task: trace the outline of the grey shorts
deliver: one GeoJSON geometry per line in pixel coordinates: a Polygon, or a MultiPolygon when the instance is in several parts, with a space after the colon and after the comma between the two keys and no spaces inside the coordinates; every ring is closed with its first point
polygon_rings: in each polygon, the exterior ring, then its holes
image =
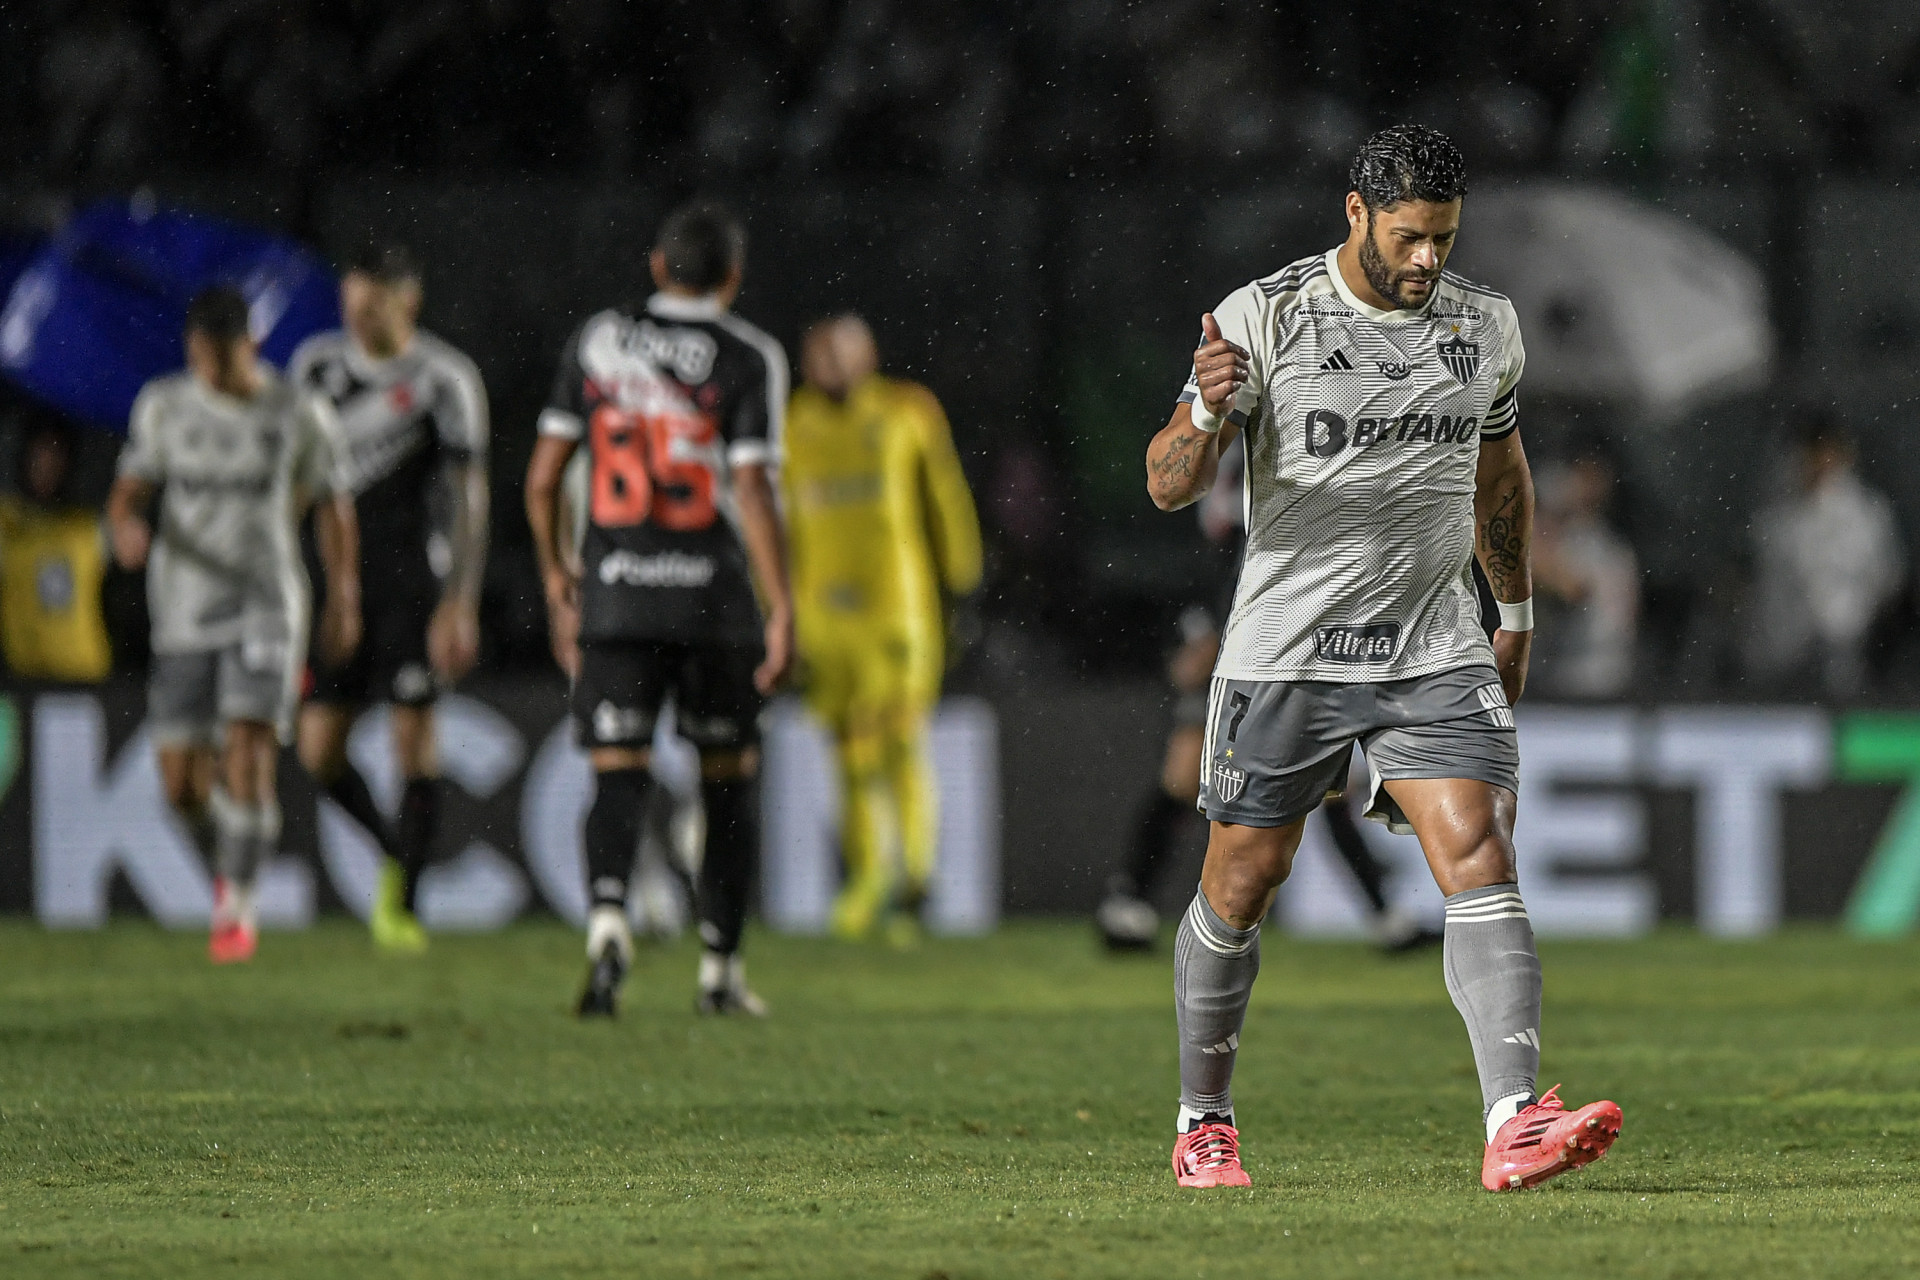
{"type": "Polygon", "coordinates": [[[1306,816],[1328,796],[1343,791],[1353,744],[1358,743],[1367,758],[1372,786],[1366,815],[1406,834],[1412,827],[1380,784],[1387,779],[1475,778],[1517,793],[1518,751],[1513,716],[1493,667],[1474,665],[1445,672],[1374,684],[1245,681],[1216,677],[1211,684],[1199,809],[1211,820],[1250,826],[1281,826],[1306,816]]]}
{"type": "Polygon", "coordinates": [[[219,727],[234,720],[256,721],[274,725],[283,741],[289,739],[297,701],[299,662],[290,662],[283,647],[261,655],[235,643],[220,649],[153,655],[148,692],[149,734],[157,746],[209,745],[215,743],[219,727]]]}

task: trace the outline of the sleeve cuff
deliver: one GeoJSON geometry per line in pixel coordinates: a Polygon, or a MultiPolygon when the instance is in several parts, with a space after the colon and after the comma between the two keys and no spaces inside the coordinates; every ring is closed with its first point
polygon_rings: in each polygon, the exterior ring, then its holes
{"type": "Polygon", "coordinates": [[[576,441],[582,439],[585,433],[585,422],[577,415],[563,410],[549,407],[542,411],[537,421],[537,430],[540,435],[576,441]]]}
{"type": "Polygon", "coordinates": [[[1217,417],[1209,412],[1194,392],[1182,393],[1176,403],[1190,405],[1192,418],[1197,429],[1212,434],[1228,423],[1244,429],[1250,414],[1236,404],[1224,417],[1217,417]]]}
{"type": "Polygon", "coordinates": [[[1510,391],[1494,400],[1481,426],[1480,436],[1483,441],[1498,440],[1512,434],[1518,427],[1517,397],[1510,391]]]}
{"type": "Polygon", "coordinates": [[[776,462],[776,452],[768,441],[757,439],[748,439],[733,442],[728,446],[727,459],[730,467],[751,466],[749,465],[770,466],[776,462]]]}

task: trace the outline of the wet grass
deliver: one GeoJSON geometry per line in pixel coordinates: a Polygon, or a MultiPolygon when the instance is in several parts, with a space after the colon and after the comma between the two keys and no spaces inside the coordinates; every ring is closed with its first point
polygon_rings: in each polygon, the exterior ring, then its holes
{"type": "Polygon", "coordinates": [[[1633,944],[1547,947],[1546,1083],[1565,1079],[1570,1101],[1615,1097],[1627,1124],[1613,1159],[1534,1193],[1495,1197],[1478,1190],[1478,1101],[1469,1052],[1431,954],[1404,960],[1269,937],[1237,1084],[1251,1192],[1179,1192],[1167,1170],[1175,1081],[1167,959],[1107,959],[1081,925],[1019,925],[988,941],[936,941],[908,954],[756,935],[751,969],[776,1016],[765,1024],[695,1018],[688,946],[643,952],[620,1021],[582,1026],[567,1014],[582,968],[576,934],[538,922],[489,936],[441,938],[422,962],[382,961],[346,923],[267,938],[255,965],[213,971],[197,938],[128,922],[99,934],[52,934],[19,923],[0,926],[0,1276],[947,1276],[1894,1276],[1920,1271],[1920,945],[1862,945],[1819,931],[1736,945],[1676,933],[1633,944]]]}

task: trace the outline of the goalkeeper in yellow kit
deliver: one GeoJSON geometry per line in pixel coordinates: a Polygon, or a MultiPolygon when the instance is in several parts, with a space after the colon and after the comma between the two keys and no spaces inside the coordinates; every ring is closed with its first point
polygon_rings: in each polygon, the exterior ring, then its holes
{"type": "Polygon", "coordinates": [[[802,340],[803,386],[793,395],[787,419],[782,481],[788,521],[796,629],[806,701],[834,738],[843,793],[842,849],[847,879],[833,911],[832,930],[844,938],[865,937],[887,911],[899,910],[908,925],[925,897],[933,866],[937,828],[937,795],[927,759],[927,721],[939,694],[944,665],[945,602],[979,585],[982,545],[975,510],[940,404],[924,386],[880,375],[872,331],[856,316],[839,316],[816,324],[802,340]]]}

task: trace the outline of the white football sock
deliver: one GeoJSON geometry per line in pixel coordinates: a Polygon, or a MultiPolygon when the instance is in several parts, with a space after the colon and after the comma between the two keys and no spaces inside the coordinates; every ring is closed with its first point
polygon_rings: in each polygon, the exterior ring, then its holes
{"type": "Polygon", "coordinates": [[[608,942],[614,943],[623,964],[631,964],[633,947],[630,928],[623,907],[602,905],[593,908],[589,917],[587,937],[587,954],[590,961],[598,961],[608,942]]]}
{"type": "Polygon", "coordinates": [[[1515,1116],[1521,1108],[1535,1101],[1534,1095],[1530,1092],[1511,1094],[1496,1101],[1489,1110],[1486,1119],[1487,1142],[1491,1143],[1501,1127],[1515,1116]]]}
{"type": "MultiPolygon", "coordinates": [[[[1184,1134],[1195,1126],[1207,1112],[1197,1111],[1183,1104],[1179,1107],[1176,1123],[1176,1134],[1184,1134]]],[[[1233,1113],[1227,1112],[1223,1121],[1229,1125],[1234,1125],[1233,1113]]]]}

